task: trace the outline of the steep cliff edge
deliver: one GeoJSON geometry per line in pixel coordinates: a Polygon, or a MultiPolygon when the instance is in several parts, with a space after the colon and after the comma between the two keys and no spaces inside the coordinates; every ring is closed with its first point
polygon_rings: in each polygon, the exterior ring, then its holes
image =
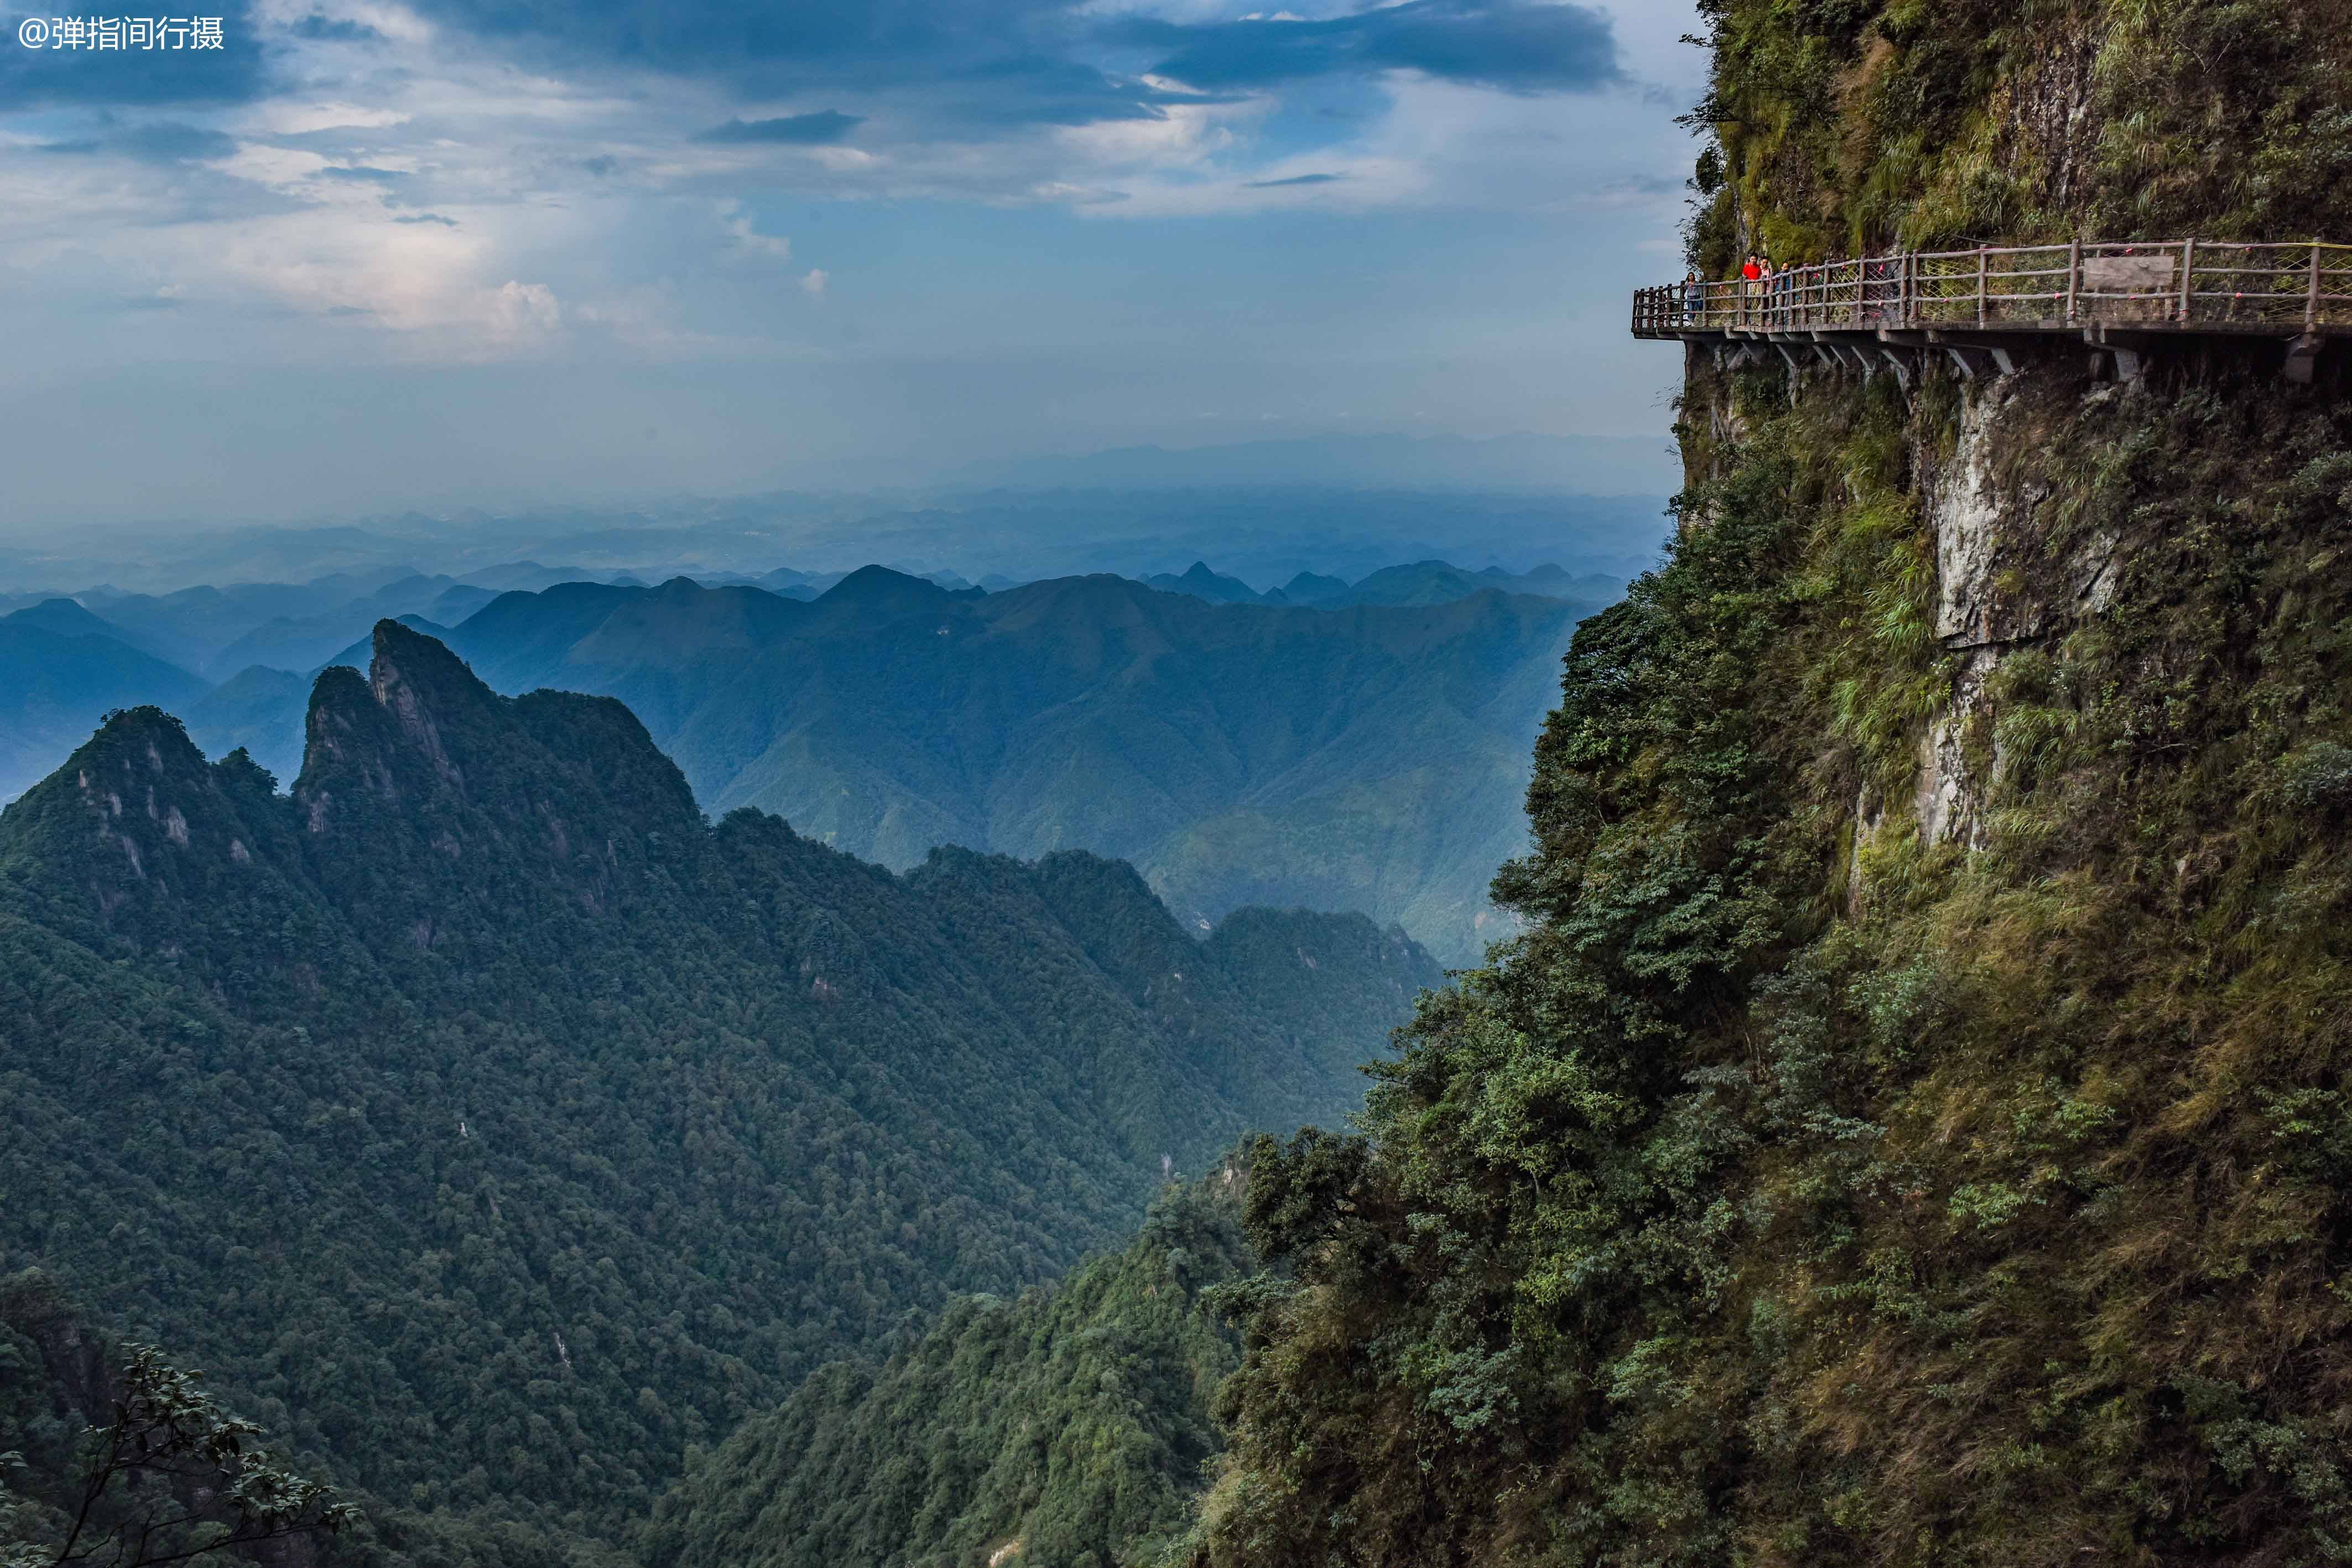
{"type": "MultiPolygon", "coordinates": [[[[1423,1013],[1355,1137],[1261,1146],[1249,1201],[1253,1242],[1295,1271],[1254,1317],[1246,1362],[1223,1396],[1234,1443],[1197,1532],[1196,1563],[2325,1563],[2351,1552],[2352,1112],[2343,1083],[2352,1009],[2352,411],[2339,372],[2299,389],[2251,352],[2163,357],[2137,386],[2095,381],[2079,347],[1972,381],[1930,364],[1909,380],[1693,357],[1680,415],[1690,486],[1668,562],[1577,636],[1528,800],[1538,847],[1496,882],[1531,931],[1423,1013]]],[[[1787,5],[1724,0],[1698,253],[1768,241],[1784,260],[1905,241],[2346,231],[2346,13],[2269,5],[1787,5]]]]}

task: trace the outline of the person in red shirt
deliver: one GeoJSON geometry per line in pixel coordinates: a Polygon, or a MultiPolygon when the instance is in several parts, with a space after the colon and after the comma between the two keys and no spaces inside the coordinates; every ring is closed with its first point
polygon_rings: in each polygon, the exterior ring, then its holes
{"type": "Polygon", "coordinates": [[[1753,314],[1761,287],[1763,273],[1763,263],[1758,255],[1750,252],[1741,268],[1743,317],[1753,314]]]}

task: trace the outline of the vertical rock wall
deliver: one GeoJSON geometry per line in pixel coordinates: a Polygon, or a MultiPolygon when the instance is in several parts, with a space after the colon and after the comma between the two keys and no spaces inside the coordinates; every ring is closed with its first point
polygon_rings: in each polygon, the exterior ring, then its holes
{"type": "MultiPolygon", "coordinates": [[[[1899,802],[1881,801],[1867,788],[1855,804],[1856,833],[1865,839],[1885,830],[1896,803],[1927,843],[1984,847],[1986,808],[2003,765],[1992,719],[1991,687],[2004,660],[2021,648],[2047,647],[2112,605],[2120,578],[2122,544],[2111,529],[2071,528],[2088,476],[2066,468],[2058,437],[2088,416],[2132,413],[2150,392],[2090,379],[2081,357],[2066,353],[2024,359],[2010,375],[1969,377],[1934,355],[1924,357],[1899,380],[1891,370],[1870,374],[1807,364],[1791,371],[1776,357],[1744,361],[1779,373],[1779,384],[1760,393],[1751,379],[1743,392],[1737,352],[1695,345],[1689,350],[1681,431],[1689,481],[1718,480],[1738,466],[1758,418],[1787,412],[1801,421],[1880,382],[1896,391],[1907,409],[1910,487],[1922,527],[1932,541],[1934,636],[1948,658],[1948,688],[1918,740],[1916,782],[1899,802]]],[[[1685,527],[1706,527],[1701,511],[1685,518],[1685,527]]]]}

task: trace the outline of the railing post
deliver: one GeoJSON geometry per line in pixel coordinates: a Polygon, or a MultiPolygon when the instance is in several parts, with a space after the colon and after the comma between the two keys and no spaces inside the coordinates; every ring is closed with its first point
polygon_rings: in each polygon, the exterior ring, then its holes
{"type": "Polygon", "coordinates": [[[2195,243],[2193,236],[2183,242],[2182,251],[2179,311],[2179,319],[2184,326],[2189,321],[2193,307],[2192,283],[2195,243]]]}
{"type": "Polygon", "coordinates": [[[1898,262],[1896,321],[1899,328],[1907,329],[1913,325],[1915,293],[1916,253],[1905,252],[1900,254],[1898,262]]]}
{"type": "Polygon", "coordinates": [[[2321,277],[2321,241],[2315,236],[2312,242],[2309,267],[2309,278],[2305,327],[2307,333],[2315,329],[2317,322],[2321,277]]]}
{"type": "Polygon", "coordinates": [[[2069,242],[2069,263],[2065,313],[2065,322],[2071,326],[2076,319],[2078,286],[2081,274],[2081,242],[2078,236],[2069,242]]]}
{"type": "Polygon", "coordinates": [[[1987,321],[1987,274],[1988,254],[1984,246],[1979,246],[1977,259],[1977,311],[1978,324],[1982,327],[1987,321]]]}

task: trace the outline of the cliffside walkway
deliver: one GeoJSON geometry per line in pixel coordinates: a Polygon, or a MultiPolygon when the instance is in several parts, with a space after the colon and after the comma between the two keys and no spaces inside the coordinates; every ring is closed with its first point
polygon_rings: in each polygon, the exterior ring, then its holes
{"type": "Polygon", "coordinates": [[[2149,353],[2200,337],[2277,341],[2289,380],[2309,382],[2319,352],[2331,338],[2352,337],[2352,246],[2315,241],[2254,244],[2189,239],[2166,242],[2089,243],[1893,255],[1792,268],[1763,285],[1738,279],[1700,283],[1695,309],[1683,283],[1637,290],[1632,313],[1634,336],[1710,343],[1744,360],[1773,347],[1795,368],[1801,350],[1869,372],[1884,364],[1906,378],[1922,355],[1947,353],[1964,373],[2008,372],[2020,351],[2077,339],[2124,380],[2140,377],[2149,353]]]}

